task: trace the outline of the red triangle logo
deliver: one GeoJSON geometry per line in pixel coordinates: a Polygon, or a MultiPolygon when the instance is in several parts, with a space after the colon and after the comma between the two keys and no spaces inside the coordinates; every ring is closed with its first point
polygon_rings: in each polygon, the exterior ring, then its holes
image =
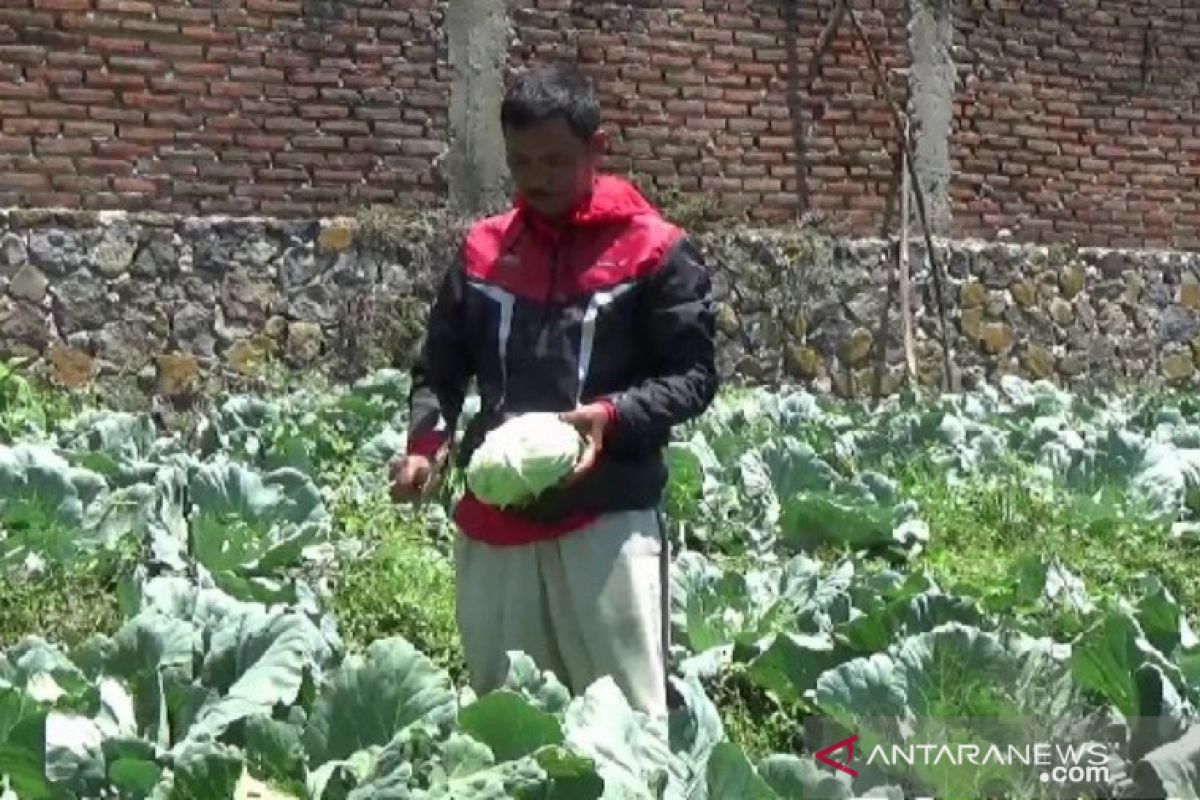
{"type": "Polygon", "coordinates": [[[855,734],[847,738],[826,747],[815,753],[815,760],[855,777],[859,774],[847,765],[854,758],[854,744],[859,737],[855,734]],[[845,762],[832,760],[828,755],[842,749],[847,750],[845,762]]]}

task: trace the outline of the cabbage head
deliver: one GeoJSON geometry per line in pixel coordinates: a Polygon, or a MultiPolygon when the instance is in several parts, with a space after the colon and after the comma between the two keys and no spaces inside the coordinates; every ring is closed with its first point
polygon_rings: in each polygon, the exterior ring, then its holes
{"type": "Polygon", "coordinates": [[[532,412],[513,417],[490,431],[472,455],[466,473],[466,483],[471,492],[482,501],[498,507],[508,507],[526,503],[559,482],[573,469],[583,451],[584,440],[576,429],[551,412],[532,412]]]}

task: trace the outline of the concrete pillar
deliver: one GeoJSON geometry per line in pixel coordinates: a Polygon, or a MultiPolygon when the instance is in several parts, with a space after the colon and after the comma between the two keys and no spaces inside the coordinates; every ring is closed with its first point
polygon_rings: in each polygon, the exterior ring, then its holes
{"type": "Polygon", "coordinates": [[[503,69],[507,59],[512,34],[505,0],[449,0],[446,19],[450,61],[453,72],[450,106],[450,150],[447,161],[450,201],[457,210],[469,214],[482,214],[503,207],[509,198],[509,175],[504,156],[504,145],[499,119],[500,107],[503,94],[503,69]]]}
{"type": "MultiPolygon", "coordinates": [[[[951,168],[950,163],[950,140],[952,129],[956,76],[952,53],[953,41],[952,3],[945,0],[910,0],[909,47],[911,57],[909,114],[914,142],[914,164],[919,186],[925,197],[927,211],[933,234],[937,236],[947,236],[951,233],[952,211],[950,193],[951,168]]],[[[920,225],[916,207],[913,203],[911,223],[920,225]]]]}

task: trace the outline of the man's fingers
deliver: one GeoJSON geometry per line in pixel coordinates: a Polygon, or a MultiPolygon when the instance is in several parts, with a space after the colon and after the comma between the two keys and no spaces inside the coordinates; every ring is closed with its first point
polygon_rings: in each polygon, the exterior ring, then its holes
{"type": "Polygon", "coordinates": [[[595,465],[599,451],[599,440],[595,436],[589,435],[587,438],[587,445],[572,472],[572,479],[578,479],[595,465]]]}
{"type": "Polygon", "coordinates": [[[425,470],[421,478],[420,493],[422,498],[427,498],[435,494],[441,482],[442,471],[440,462],[437,466],[433,466],[425,470]]]}
{"type": "Polygon", "coordinates": [[[394,472],[392,491],[393,498],[397,500],[408,500],[420,495],[428,482],[430,468],[427,465],[412,461],[399,462],[394,472]]]}

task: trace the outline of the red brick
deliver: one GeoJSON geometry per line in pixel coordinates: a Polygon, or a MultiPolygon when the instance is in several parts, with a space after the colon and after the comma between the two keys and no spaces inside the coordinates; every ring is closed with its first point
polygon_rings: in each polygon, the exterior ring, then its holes
{"type": "Polygon", "coordinates": [[[96,152],[100,157],[108,159],[130,160],[141,158],[151,158],[154,154],[153,146],[121,141],[102,141],[97,144],[96,152]]]}
{"type": "Polygon", "coordinates": [[[285,149],[288,143],[288,139],[283,136],[276,136],[256,134],[243,134],[236,137],[237,142],[241,145],[246,147],[263,150],[281,150],[285,149]]]}
{"type": "Polygon", "coordinates": [[[176,135],[177,142],[181,146],[192,146],[206,149],[215,152],[223,148],[232,146],[234,142],[233,134],[213,131],[178,131],[176,135]]]}
{"type": "Polygon", "coordinates": [[[5,134],[13,136],[46,135],[52,135],[58,133],[62,124],[56,119],[41,119],[24,117],[22,118],[5,118],[0,128],[5,134]]]}
{"type": "Polygon", "coordinates": [[[173,182],[173,192],[177,195],[183,197],[208,197],[219,198],[228,196],[228,186],[223,183],[217,183],[197,181],[186,179],[178,179],[173,182]]]}
{"type": "Polygon", "coordinates": [[[292,141],[296,148],[307,150],[322,150],[326,151],[339,150],[345,147],[345,141],[342,137],[328,136],[296,136],[292,141]]]}
{"type": "Polygon", "coordinates": [[[263,96],[263,88],[261,84],[256,83],[232,81],[222,81],[211,84],[210,93],[215,97],[244,98],[256,98],[263,96]]]}
{"type": "Polygon", "coordinates": [[[249,180],[253,179],[253,171],[249,165],[240,163],[221,163],[203,163],[199,165],[199,173],[201,177],[208,179],[249,180]]]}
{"type": "Polygon", "coordinates": [[[157,184],[150,180],[143,178],[118,177],[113,179],[113,189],[118,192],[127,193],[135,193],[150,194],[156,192],[158,188],[157,184]]]}
{"type": "Polygon", "coordinates": [[[110,123],[99,121],[66,121],[63,125],[63,130],[66,135],[71,136],[96,137],[110,137],[115,135],[115,126],[110,123]]]}
{"type": "Polygon", "coordinates": [[[42,99],[49,96],[49,90],[45,85],[36,83],[24,83],[0,82],[0,99],[42,99]]]}
{"type": "Polygon", "coordinates": [[[120,28],[123,33],[145,38],[160,37],[167,38],[179,36],[179,28],[174,24],[154,21],[137,18],[126,18],[121,21],[120,28]]]}
{"type": "MultiPolygon", "coordinates": [[[[47,51],[45,47],[33,45],[0,45],[0,63],[13,70],[17,64],[34,65],[43,63],[47,57],[47,51]]],[[[14,77],[19,76],[20,72],[16,70],[14,77]]]]}
{"type": "Polygon", "coordinates": [[[28,80],[60,87],[81,86],[84,78],[83,73],[77,70],[42,67],[28,67],[25,71],[28,80]]]}
{"type": "Polygon", "coordinates": [[[164,42],[152,42],[147,43],[149,51],[155,55],[173,59],[199,59],[203,57],[204,49],[202,45],[183,44],[164,42]]]}
{"type": "Polygon", "coordinates": [[[157,94],[179,94],[188,96],[203,95],[207,90],[207,84],[202,80],[182,80],[174,77],[170,78],[151,78],[150,86],[157,94]]]}
{"type": "Polygon", "coordinates": [[[371,129],[368,123],[354,120],[325,120],[320,123],[321,130],[325,133],[343,136],[356,135],[365,135],[369,134],[371,129]]]}
{"type": "Polygon", "coordinates": [[[269,165],[272,160],[272,154],[268,152],[262,152],[233,148],[227,148],[221,151],[221,158],[225,163],[234,164],[240,164],[245,163],[261,165],[269,165]]]}
{"type": "Polygon", "coordinates": [[[35,9],[48,11],[86,11],[90,9],[91,5],[91,0],[33,0],[33,6],[35,9]]]}
{"type": "Polygon", "coordinates": [[[108,59],[109,70],[120,72],[135,72],[150,75],[160,76],[168,70],[167,63],[161,58],[113,56],[108,59]]]}
{"type": "Polygon", "coordinates": [[[87,41],[88,47],[99,52],[126,55],[136,55],[144,51],[146,45],[145,40],[104,36],[90,36],[87,41]]]}
{"type": "Polygon", "coordinates": [[[154,16],[156,7],[153,3],[140,0],[96,0],[98,10],[124,14],[133,14],[147,16],[154,16]]]}
{"type": "Polygon", "coordinates": [[[311,133],[316,130],[316,124],[312,121],[300,119],[295,117],[276,117],[265,120],[265,130],[273,132],[311,133]]]}
{"type": "Polygon", "coordinates": [[[52,52],[47,55],[46,63],[51,67],[66,69],[91,69],[103,66],[105,60],[100,56],[95,54],[87,53],[52,52]]]}
{"type": "Polygon", "coordinates": [[[740,133],[759,133],[764,132],[769,129],[769,123],[762,120],[735,117],[729,120],[728,129],[733,132],[740,133]]]}
{"type": "Polygon", "coordinates": [[[178,135],[175,130],[147,127],[122,126],[121,135],[124,140],[137,143],[156,144],[164,144],[174,142],[178,135]]]}
{"type": "Polygon", "coordinates": [[[82,206],[82,198],[78,193],[51,191],[35,191],[28,194],[28,204],[33,207],[56,208],[64,207],[75,208],[82,206]]]}
{"type": "Polygon", "coordinates": [[[8,31],[21,31],[26,34],[32,30],[41,31],[54,28],[55,18],[52,14],[27,10],[31,4],[25,0],[0,0],[0,24],[8,31]]]}
{"type": "Polygon", "coordinates": [[[328,170],[316,169],[314,176],[315,180],[319,182],[346,183],[360,183],[363,179],[363,173],[358,171],[350,171],[328,170]]]}
{"type": "Polygon", "coordinates": [[[20,136],[0,135],[0,153],[15,154],[27,154],[32,152],[32,140],[27,136],[20,136]]]}
{"type": "Polygon", "coordinates": [[[90,87],[106,89],[140,89],[145,87],[147,79],[143,75],[123,73],[112,73],[97,71],[90,71],[86,77],[86,84],[90,87]]]}
{"type": "Polygon", "coordinates": [[[182,114],[178,112],[149,112],[144,115],[145,121],[149,123],[150,127],[179,128],[186,128],[190,131],[201,123],[192,114],[182,114]]]}
{"type": "Polygon", "coordinates": [[[137,92],[127,92],[122,95],[122,100],[129,108],[152,110],[165,110],[178,108],[180,100],[176,97],[137,92]]]}
{"type": "Polygon", "coordinates": [[[50,155],[67,156],[88,155],[92,154],[95,146],[93,140],[86,138],[63,137],[42,139],[37,142],[37,151],[39,155],[50,155]]]}
{"type": "Polygon", "coordinates": [[[325,120],[331,120],[344,119],[350,115],[351,110],[343,106],[311,104],[300,107],[300,114],[304,119],[325,120]]]}
{"type": "Polygon", "coordinates": [[[311,215],[314,211],[314,207],[312,203],[288,202],[279,202],[268,200],[262,203],[261,207],[263,212],[269,215],[281,217],[306,217],[311,215]]]}
{"type": "Polygon", "coordinates": [[[31,102],[28,107],[30,116],[53,119],[57,121],[68,120],[83,120],[87,118],[87,108],[82,106],[56,102],[31,102]]]}
{"type": "Polygon", "coordinates": [[[49,187],[49,180],[46,175],[30,173],[18,173],[0,169],[0,189],[15,189],[19,190],[42,189],[49,187]]]}
{"type": "Polygon", "coordinates": [[[329,163],[325,152],[291,150],[286,152],[274,154],[273,165],[282,168],[303,168],[325,166],[329,163]]]}
{"type": "Polygon", "coordinates": [[[267,169],[258,171],[258,176],[263,180],[274,182],[282,182],[305,181],[309,179],[308,173],[303,170],[287,169],[267,169]]]}
{"type": "Polygon", "coordinates": [[[208,125],[211,129],[219,131],[253,131],[261,129],[262,125],[261,121],[239,116],[223,116],[221,117],[213,117],[208,120],[208,125]]]}
{"type": "Polygon", "coordinates": [[[207,26],[194,26],[184,25],[181,30],[184,37],[212,45],[237,45],[237,34],[226,29],[218,29],[207,26]]]}
{"type": "Polygon", "coordinates": [[[106,89],[84,88],[75,89],[65,88],[59,88],[56,93],[59,99],[66,103],[83,105],[104,104],[112,104],[116,97],[115,93],[106,89]]]}
{"type": "Polygon", "coordinates": [[[249,11],[284,16],[299,16],[302,12],[302,5],[300,0],[247,0],[246,7],[249,11]]]}
{"type": "Polygon", "coordinates": [[[1130,151],[1124,147],[1101,144],[1095,148],[1096,155],[1102,158],[1126,158],[1130,155],[1130,151]]]}

